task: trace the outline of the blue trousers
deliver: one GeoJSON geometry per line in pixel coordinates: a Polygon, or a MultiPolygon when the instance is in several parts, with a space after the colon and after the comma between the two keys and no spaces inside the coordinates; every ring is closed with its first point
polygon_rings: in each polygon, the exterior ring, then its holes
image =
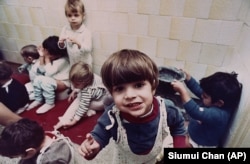
{"type": "Polygon", "coordinates": [[[51,105],[55,103],[55,91],[57,87],[57,85],[56,80],[50,77],[45,77],[47,76],[38,75],[40,76],[36,76],[33,83],[34,91],[35,100],[41,102],[45,101],[46,104],[50,104],[51,105]]]}

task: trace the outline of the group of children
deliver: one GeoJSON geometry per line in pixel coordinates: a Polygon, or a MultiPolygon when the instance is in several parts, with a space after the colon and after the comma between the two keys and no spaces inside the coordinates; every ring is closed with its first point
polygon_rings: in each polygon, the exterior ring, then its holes
{"type": "MultiPolygon", "coordinates": [[[[20,72],[28,71],[30,82],[25,85],[29,95],[29,101],[34,101],[27,106],[26,105],[26,110],[30,110],[36,107],[40,106],[36,111],[37,114],[42,114],[47,112],[55,106],[55,100],[66,96],[61,96],[65,93],[71,92],[68,100],[72,102],[70,106],[63,117],[60,117],[60,120],[55,127],[57,129],[63,126],[64,128],[75,125],[80,119],[80,118],[86,115],[89,116],[95,114],[95,110],[103,110],[103,105],[102,101],[107,93],[106,89],[102,83],[101,79],[98,75],[93,73],[92,68],[92,58],[91,54],[92,48],[92,42],[91,33],[85,26],[83,22],[85,15],[85,9],[81,0],[69,0],[65,5],[65,14],[69,24],[63,27],[60,37],[56,36],[50,36],[44,40],[41,46],[29,45],[24,46],[21,50],[21,55],[26,63],[19,67],[20,72]]],[[[26,97],[26,103],[28,102],[27,95],[26,97]]]]}
{"type": "MultiPolygon", "coordinates": [[[[180,95],[184,108],[191,118],[187,128],[184,118],[178,107],[170,100],[155,95],[159,82],[158,78],[159,74],[157,66],[152,59],[142,52],[137,50],[123,49],[111,54],[103,64],[101,70],[101,76],[93,73],[91,51],[92,47],[90,31],[83,24],[85,10],[81,0],[68,0],[65,6],[65,12],[69,25],[64,27],[60,36],[51,36],[44,40],[41,46],[28,45],[22,48],[21,53],[26,63],[22,68],[27,68],[33,89],[34,101],[27,105],[30,100],[27,92],[18,98],[28,99],[20,106],[29,110],[41,105],[35,113],[40,114],[47,112],[53,108],[57,94],[69,88],[71,92],[68,98],[71,104],[63,116],[59,117],[58,123],[54,126],[56,130],[73,126],[84,116],[91,116],[98,110],[104,110],[93,130],[87,134],[85,139],[79,147],[78,151],[73,152],[70,140],[54,134],[46,134],[37,122],[24,118],[6,126],[0,137],[0,154],[9,157],[22,157],[22,163],[46,163],[46,159],[53,163],[72,163],[73,153],[78,153],[88,160],[95,158],[101,150],[109,144],[111,137],[115,142],[113,159],[114,163],[155,163],[162,151],[164,141],[166,147],[216,147],[220,146],[231,120],[240,100],[242,85],[237,79],[237,73],[218,72],[210,76],[201,79],[199,83],[185,71],[186,76],[185,83],[176,80],[171,83],[175,91],[180,95]],[[188,89],[202,100],[202,105],[197,104],[190,96],[188,89]]],[[[10,78],[5,80],[1,80],[1,102],[13,100],[2,96],[2,92],[6,92],[15,79],[10,78]]],[[[6,76],[10,77],[12,71],[8,72],[6,76]]],[[[3,73],[0,71],[0,78],[3,79],[3,73]]],[[[5,105],[11,109],[16,110],[16,108],[5,105]]]]}

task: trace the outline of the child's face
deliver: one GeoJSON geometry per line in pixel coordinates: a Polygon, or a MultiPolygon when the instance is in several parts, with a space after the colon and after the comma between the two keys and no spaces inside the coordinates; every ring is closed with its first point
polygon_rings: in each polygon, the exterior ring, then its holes
{"type": "Polygon", "coordinates": [[[152,106],[153,99],[154,93],[155,95],[155,90],[152,90],[152,87],[148,80],[144,81],[140,81],[129,83],[127,83],[115,86],[112,89],[112,95],[115,103],[118,109],[122,112],[127,113],[134,117],[139,117],[144,115],[150,111],[152,106]]]}
{"type": "Polygon", "coordinates": [[[212,103],[212,99],[211,96],[210,96],[204,92],[203,92],[201,96],[202,97],[202,101],[205,106],[209,107],[213,105],[212,103]]]}
{"type": "Polygon", "coordinates": [[[76,81],[72,81],[72,83],[74,87],[74,88],[82,90],[83,89],[87,86],[86,85],[83,81],[78,81],[74,80],[76,81]]]}
{"type": "Polygon", "coordinates": [[[81,25],[83,21],[83,17],[82,13],[79,12],[79,10],[76,12],[72,12],[68,11],[67,14],[67,19],[70,24],[72,29],[75,30],[77,30],[81,25]]]}

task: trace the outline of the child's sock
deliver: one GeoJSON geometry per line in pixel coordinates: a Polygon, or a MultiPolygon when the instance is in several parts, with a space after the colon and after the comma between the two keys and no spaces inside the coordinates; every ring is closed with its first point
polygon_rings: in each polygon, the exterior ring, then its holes
{"type": "Polygon", "coordinates": [[[56,104],[44,104],[44,105],[38,108],[36,112],[38,114],[42,114],[47,112],[52,109],[55,105],[56,104]]]}
{"type": "Polygon", "coordinates": [[[26,109],[26,110],[30,110],[42,104],[42,102],[37,101],[33,101],[26,109]]]}
{"type": "Polygon", "coordinates": [[[24,107],[20,108],[15,112],[16,114],[20,114],[26,110],[29,106],[28,102],[24,107]]]}
{"type": "Polygon", "coordinates": [[[89,117],[95,115],[96,113],[96,111],[91,109],[88,110],[86,115],[89,117]]]}

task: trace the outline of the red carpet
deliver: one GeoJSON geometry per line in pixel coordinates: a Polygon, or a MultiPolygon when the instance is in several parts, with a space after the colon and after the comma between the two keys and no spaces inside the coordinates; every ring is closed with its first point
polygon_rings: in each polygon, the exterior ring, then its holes
{"type": "MultiPolygon", "coordinates": [[[[34,120],[40,123],[44,129],[44,130],[48,131],[52,131],[53,130],[53,126],[58,122],[58,117],[63,115],[66,110],[70,104],[68,102],[66,98],[65,100],[61,100],[56,102],[55,107],[46,113],[44,114],[39,114],[41,115],[36,114],[36,110],[38,107],[33,109],[29,111],[26,111],[20,114],[20,116],[34,120]]],[[[60,132],[66,136],[67,136],[74,142],[80,145],[85,138],[86,134],[92,130],[98,119],[102,113],[103,112],[97,112],[97,114],[93,116],[89,117],[85,117],[80,120],[76,125],[68,129],[62,129],[64,128],[59,129],[60,132]]],[[[29,81],[28,75],[24,74],[14,74],[13,77],[23,83],[25,83],[29,81]]]]}
{"type": "MultiPolygon", "coordinates": [[[[56,101],[56,106],[48,112],[44,114],[39,114],[41,115],[36,114],[36,110],[38,107],[33,109],[29,111],[26,111],[20,114],[20,116],[34,120],[40,123],[44,129],[44,130],[48,131],[52,131],[53,130],[53,126],[58,122],[58,117],[63,115],[67,108],[70,104],[66,100],[56,101]]],[[[86,134],[92,130],[102,112],[99,112],[95,115],[90,117],[85,117],[80,120],[76,125],[68,129],[62,129],[64,128],[59,129],[60,132],[66,136],[67,136],[74,142],[80,145],[85,138],[86,134]]]]}

